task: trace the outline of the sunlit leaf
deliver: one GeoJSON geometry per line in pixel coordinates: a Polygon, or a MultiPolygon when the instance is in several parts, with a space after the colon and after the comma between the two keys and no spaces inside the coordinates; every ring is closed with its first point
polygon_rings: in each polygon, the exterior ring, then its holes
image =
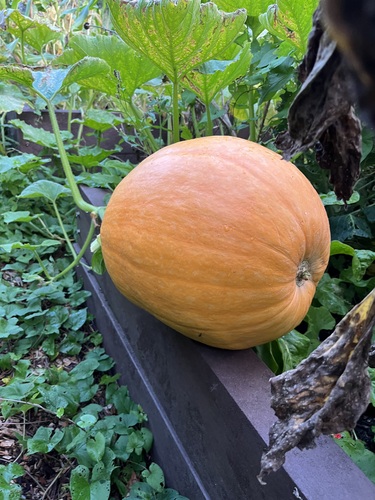
{"type": "Polygon", "coordinates": [[[24,15],[18,10],[13,10],[7,19],[11,21],[8,26],[8,31],[18,38],[22,38],[24,43],[29,45],[41,53],[43,48],[47,43],[61,39],[62,35],[61,31],[55,26],[50,26],[36,19],[32,19],[24,15]]]}
{"type": "Polygon", "coordinates": [[[85,115],[83,122],[84,125],[96,131],[103,132],[118,125],[123,122],[123,119],[113,113],[105,110],[99,109],[89,109],[85,115]]]}
{"type": "Polygon", "coordinates": [[[114,27],[124,41],[153,61],[174,82],[180,77],[199,65],[220,55],[244,29],[244,23],[246,19],[246,12],[241,9],[229,15],[220,11],[214,3],[205,3],[201,4],[200,0],[179,0],[175,1],[167,0],[153,1],[141,0],[137,2],[125,3],[120,3],[114,0],[109,0],[108,4],[110,8],[114,27]]]}
{"type": "Polygon", "coordinates": [[[60,197],[71,195],[71,190],[62,185],[52,181],[48,180],[40,180],[31,184],[24,189],[19,196],[22,198],[38,198],[43,197],[48,199],[49,201],[54,202],[60,197]]]}
{"type": "Polygon", "coordinates": [[[259,19],[263,27],[283,41],[286,45],[295,50],[297,55],[302,58],[306,51],[308,37],[312,27],[312,20],[313,14],[318,4],[318,0],[307,0],[303,2],[299,0],[279,0],[277,3],[275,2],[269,6],[266,13],[260,15],[259,19]]]}
{"type": "Polygon", "coordinates": [[[31,69],[15,65],[0,65],[0,80],[11,81],[21,84],[31,89],[34,81],[31,69]]]}
{"type": "MultiPolygon", "coordinates": [[[[44,159],[31,154],[24,153],[20,155],[10,156],[0,156],[0,174],[7,172],[14,169],[20,171],[24,173],[30,170],[37,168],[41,165],[49,161],[49,159],[44,159]]],[[[20,123],[25,123],[23,122],[20,121],[20,123]]]]}
{"type": "Polygon", "coordinates": [[[159,492],[163,491],[165,482],[163,472],[161,468],[155,463],[151,463],[149,469],[142,472],[142,476],[146,479],[146,481],[155,491],[159,492]]]}
{"type": "MultiPolygon", "coordinates": [[[[338,200],[336,194],[332,191],[327,192],[329,193],[321,193],[320,197],[324,205],[327,206],[338,205],[343,206],[344,204],[343,200],[338,200]]],[[[356,191],[355,190],[349,199],[346,203],[347,205],[351,204],[356,203],[360,200],[360,196],[358,192],[356,191]]]]}
{"type": "Polygon", "coordinates": [[[61,244],[59,241],[46,239],[39,243],[38,244],[24,243],[18,241],[9,243],[0,243],[0,249],[8,253],[12,252],[14,250],[18,249],[22,249],[34,251],[43,248],[52,248],[61,244]]]}
{"type": "Polygon", "coordinates": [[[248,16],[255,17],[262,13],[266,12],[268,6],[276,2],[273,0],[215,0],[215,4],[222,10],[226,12],[232,12],[240,8],[246,9],[248,16]]]}
{"type": "Polygon", "coordinates": [[[64,436],[64,432],[58,429],[53,432],[53,428],[43,427],[39,427],[36,432],[32,438],[27,439],[27,450],[28,454],[41,453],[48,453],[53,450],[58,443],[62,440],[64,436]]]}
{"type": "MultiPolygon", "coordinates": [[[[56,139],[54,134],[42,128],[35,127],[19,119],[15,119],[8,122],[21,130],[25,141],[30,141],[45,147],[53,149],[57,149],[56,139]]],[[[70,132],[62,130],[61,133],[62,139],[65,141],[73,138],[73,136],[70,132]]],[[[45,162],[45,160],[38,159],[39,163],[45,162]]],[[[0,164],[1,166],[1,159],[0,164]]]]}
{"type": "Polygon", "coordinates": [[[181,84],[186,86],[194,92],[204,103],[210,103],[218,92],[226,87],[235,80],[246,73],[250,65],[251,55],[250,46],[247,42],[243,48],[234,44],[224,53],[225,59],[221,60],[212,60],[205,63],[196,69],[186,74],[181,84]]]}
{"type": "MultiPolygon", "coordinates": [[[[67,64],[72,65],[87,56],[99,58],[103,60],[109,65],[111,69],[106,78],[106,87],[104,90],[107,94],[114,95],[120,93],[128,98],[132,96],[137,88],[146,82],[160,75],[160,69],[152,63],[149,59],[139,52],[130,47],[122,40],[116,36],[108,36],[98,35],[89,37],[84,35],[75,35],[69,42],[68,48],[56,61],[57,64],[67,64]]],[[[91,81],[80,83],[90,87],[91,81]]]]}
{"type": "Polygon", "coordinates": [[[0,215],[3,217],[5,223],[8,224],[14,222],[29,222],[34,219],[39,217],[43,214],[33,214],[31,215],[29,211],[14,211],[9,212],[5,212],[0,215]]]}
{"type": "Polygon", "coordinates": [[[28,100],[15,85],[0,83],[0,113],[6,113],[12,111],[14,111],[19,114],[23,111],[24,107],[28,100]]]}

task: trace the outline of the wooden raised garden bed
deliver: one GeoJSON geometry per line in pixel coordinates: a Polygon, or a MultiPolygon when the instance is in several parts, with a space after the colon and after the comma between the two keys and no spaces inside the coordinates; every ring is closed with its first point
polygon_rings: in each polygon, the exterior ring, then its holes
{"type": "MultiPolygon", "coordinates": [[[[257,480],[262,452],[268,442],[268,430],[275,418],[270,405],[269,379],[272,374],[251,349],[243,351],[225,351],[201,345],[175,332],[129,302],[116,290],[107,273],[101,276],[94,274],[81,265],[79,272],[87,289],[93,293],[87,304],[95,316],[96,326],[103,335],[106,351],[116,360],[116,369],[121,375],[121,382],[127,385],[133,398],[142,405],[149,417],[149,425],[154,435],[153,459],[163,467],[168,485],[193,500],[208,499],[262,499],[273,500],[303,498],[310,500],[375,498],[375,485],[359,470],[345,453],[328,437],[319,438],[316,449],[305,451],[294,450],[288,453],[284,467],[267,478],[267,486],[262,486],[257,480]]],[[[102,205],[104,191],[85,187],[83,192],[86,200],[95,205],[102,205]]],[[[78,217],[78,225],[82,235],[86,234],[89,224],[89,216],[81,213],[78,217]]]]}

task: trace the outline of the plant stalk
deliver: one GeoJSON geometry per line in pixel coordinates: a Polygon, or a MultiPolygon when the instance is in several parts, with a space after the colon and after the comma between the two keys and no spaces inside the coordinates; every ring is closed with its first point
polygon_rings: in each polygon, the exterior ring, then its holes
{"type": "Polygon", "coordinates": [[[212,136],[213,134],[213,124],[210,107],[210,102],[205,101],[207,102],[205,103],[206,111],[206,117],[207,121],[206,130],[206,135],[208,136],[212,136]]]}
{"type": "Polygon", "coordinates": [[[255,114],[254,107],[254,94],[253,89],[249,90],[248,98],[249,112],[249,140],[255,142],[256,142],[257,138],[256,133],[255,114]]]}
{"type": "Polygon", "coordinates": [[[172,128],[173,130],[172,135],[172,139],[173,143],[179,142],[180,138],[179,122],[180,118],[179,113],[179,93],[178,78],[176,73],[172,83],[173,95],[172,100],[173,98],[173,117],[172,128]]]}
{"type": "Polygon", "coordinates": [[[67,233],[59,211],[57,205],[55,201],[52,201],[53,207],[60,227],[64,236],[64,239],[70,250],[74,258],[78,257],[73,246],[67,233]]]}
{"type": "Polygon", "coordinates": [[[97,227],[96,220],[96,216],[93,214],[91,214],[92,218],[92,221],[88,232],[85,241],[82,246],[79,253],[77,254],[75,259],[62,271],[57,275],[51,278],[51,282],[56,280],[62,277],[66,274],[76,266],[78,265],[84,254],[89,246],[94,235],[95,229],[97,227]]]}
{"type": "Polygon", "coordinates": [[[66,153],[55,113],[54,107],[51,101],[47,99],[47,105],[51,122],[52,129],[55,136],[56,142],[60,156],[61,161],[63,168],[67,181],[72,193],[73,199],[75,203],[78,208],[85,212],[93,213],[97,213],[98,208],[84,201],[79,191],[78,186],[75,179],[66,153]]]}

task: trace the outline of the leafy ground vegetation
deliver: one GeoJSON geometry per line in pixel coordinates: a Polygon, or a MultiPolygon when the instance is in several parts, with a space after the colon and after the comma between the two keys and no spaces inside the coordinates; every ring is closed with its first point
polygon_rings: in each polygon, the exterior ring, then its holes
{"type": "Polygon", "coordinates": [[[104,498],[129,498],[184,499],[174,491],[165,487],[163,472],[150,458],[153,437],[147,426],[147,417],[140,406],[131,400],[126,387],[118,384],[119,374],[113,373],[114,364],[101,346],[102,340],[85,305],[88,294],[76,278],[73,269],[57,280],[51,276],[57,276],[69,265],[67,255],[75,252],[70,242],[74,233],[75,212],[59,181],[58,172],[39,163],[7,169],[1,162],[0,188],[3,210],[0,225],[1,242],[0,325],[0,392],[1,405],[0,428],[0,498],[58,499],[104,498]],[[38,197],[27,197],[31,186],[40,188],[38,197]],[[12,246],[12,253],[7,253],[7,245],[12,246]]]}
{"type": "MultiPolygon", "coordinates": [[[[199,10],[199,1],[177,1],[178,8],[171,8],[171,1],[159,2],[162,12],[144,22],[143,12],[130,10],[126,19],[114,0],[107,2],[20,2],[1,2],[1,22],[7,29],[1,35],[0,94],[1,129],[0,184],[1,205],[0,224],[0,387],[1,409],[0,445],[0,498],[98,498],[183,499],[165,485],[162,471],[152,460],[152,439],[143,409],[131,400],[125,386],[119,386],[113,363],[101,346],[101,337],[85,304],[87,293],[75,278],[74,267],[79,259],[75,247],[75,183],[112,189],[134,165],[119,159],[124,142],[146,155],[173,141],[215,133],[240,135],[276,149],[275,138],[287,129],[287,113],[299,87],[297,67],[305,53],[316,1],[280,0],[276,5],[268,0],[216,1],[218,7],[229,13],[241,7],[249,10],[232,16],[226,33],[228,46],[220,52],[220,43],[210,37],[222,20],[213,6],[199,10]],[[66,126],[52,133],[18,119],[26,104],[40,116],[47,110],[64,109],[70,118],[66,126]],[[166,32],[158,22],[183,13],[189,8],[197,26],[206,25],[206,33],[186,31],[181,40],[181,30],[166,32]],[[205,59],[197,59],[197,52],[184,53],[203,35],[207,41],[205,59]],[[121,140],[111,149],[105,148],[103,138],[109,129],[116,129],[121,140]],[[38,150],[28,154],[19,150],[20,141],[38,144],[38,150]],[[174,35],[179,39],[167,55],[160,51],[174,35]],[[79,118],[71,113],[79,108],[79,118]]],[[[318,190],[329,215],[332,235],[331,260],[303,324],[280,339],[257,349],[258,354],[277,374],[294,367],[314,350],[348,311],[375,287],[375,212],[374,175],[375,153],[372,129],[364,125],[362,133],[361,176],[346,206],[336,198],[327,172],[319,168],[313,148],[292,159],[318,190]]],[[[354,430],[334,437],[374,482],[375,363],[368,369],[374,385],[369,408],[354,430]]],[[[98,251],[93,263],[97,271],[102,267],[98,251]]]]}

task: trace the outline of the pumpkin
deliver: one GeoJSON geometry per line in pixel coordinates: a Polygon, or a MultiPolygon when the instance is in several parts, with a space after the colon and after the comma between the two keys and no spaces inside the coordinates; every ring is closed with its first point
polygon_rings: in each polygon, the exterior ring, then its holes
{"type": "Polygon", "coordinates": [[[229,349],[243,349],[273,340],[290,331],[300,323],[309,309],[317,284],[327,265],[330,247],[330,234],[327,216],[319,196],[311,184],[295,166],[267,148],[240,138],[225,136],[215,136],[194,139],[167,146],[145,159],[121,181],[114,191],[105,212],[101,228],[102,251],[107,270],[115,285],[125,297],[180,333],[207,345],[229,349]]]}

